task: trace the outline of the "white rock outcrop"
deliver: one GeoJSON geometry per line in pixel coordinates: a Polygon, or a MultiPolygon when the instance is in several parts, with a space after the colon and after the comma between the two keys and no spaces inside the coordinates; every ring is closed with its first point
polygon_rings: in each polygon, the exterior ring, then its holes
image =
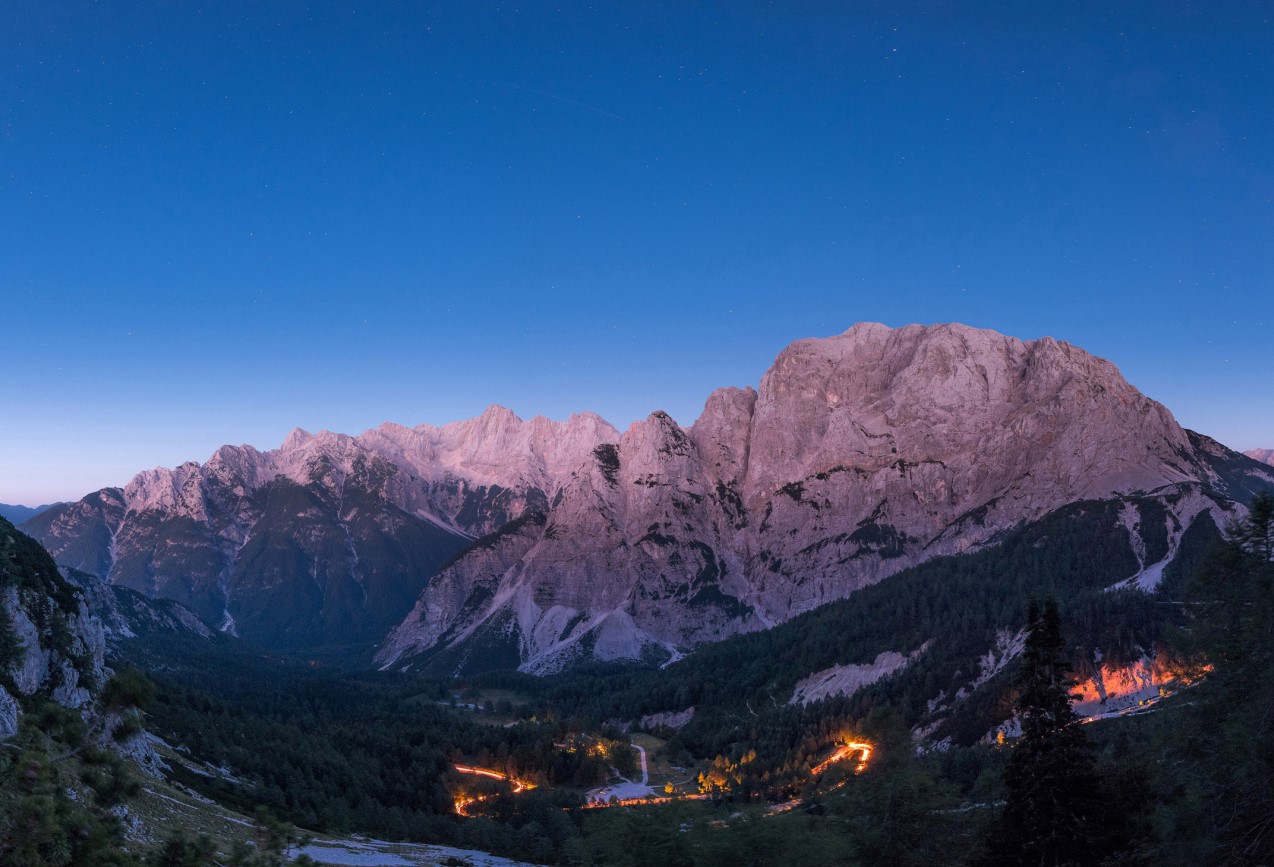
{"type": "Polygon", "coordinates": [[[850,696],[859,690],[895,672],[905,666],[915,654],[908,655],[893,651],[886,651],[879,654],[871,663],[834,666],[803,678],[795,686],[789,704],[806,704],[836,695],[850,696]]]}
{"type": "MultiPolygon", "coordinates": [[[[12,575],[6,565],[0,564],[0,628],[6,652],[0,663],[0,739],[12,736],[18,729],[23,699],[40,693],[67,708],[90,714],[94,697],[91,690],[100,688],[109,674],[104,658],[105,638],[101,624],[87,609],[83,597],[58,582],[52,560],[32,564],[30,548],[17,557],[16,568],[26,574],[12,575]],[[42,583],[50,587],[50,596],[38,587],[42,583]]],[[[0,523],[0,545],[8,555],[16,535],[6,523],[0,523]]]]}

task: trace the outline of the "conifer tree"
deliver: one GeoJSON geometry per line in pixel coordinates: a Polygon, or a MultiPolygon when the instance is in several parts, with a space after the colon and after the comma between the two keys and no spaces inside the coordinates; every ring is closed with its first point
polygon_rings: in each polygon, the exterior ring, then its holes
{"type": "Polygon", "coordinates": [[[1113,857],[1121,847],[1119,813],[1107,797],[1095,763],[1093,747],[1070,706],[1071,675],[1056,602],[1050,599],[1041,607],[1032,600],[1028,613],[1028,632],[1024,649],[1017,707],[1023,735],[1013,748],[1004,776],[1006,807],[991,830],[984,866],[997,867],[1004,865],[1095,865],[1113,857]]]}
{"type": "Polygon", "coordinates": [[[1215,668],[1193,695],[1184,722],[1174,731],[1182,745],[1173,747],[1186,757],[1176,788],[1186,794],[1182,802],[1168,808],[1172,826],[1167,843],[1176,853],[1188,848],[1197,863],[1236,865],[1266,865],[1274,863],[1274,691],[1269,687],[1274,680],[1274,497],[1261,493],[1249,505],[1248,515],[1229,527],[1225,539],[1197,575],[1193,630],[1205,657],[1215,668]]]}

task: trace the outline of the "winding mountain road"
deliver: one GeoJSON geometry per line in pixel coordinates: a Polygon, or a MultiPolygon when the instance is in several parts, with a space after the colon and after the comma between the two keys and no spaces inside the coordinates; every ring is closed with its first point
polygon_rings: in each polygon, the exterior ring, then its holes
{"type": "Polygon", "coordinates": [[[641,778],[640,786],[648,786],[648,770],[647,753],[645,749],[639,745],[634,743],[630,745],[640,752],[641,778]]]}
{"type": "MultiPolygon", "coordinates": [[[[640,783],[631,781],[621,776],[622,783],[612,786],[607,786],[590,791],[587,796],[590,803],[605,803],[615,798],[621,801],[646,798],[653,794],[649,781],[647,752],[644,748],[634,743],[629,744],[640,753],[641,779],[640,783]]],[[[618,771],[612,768],[618,777],[618,771]]]]}

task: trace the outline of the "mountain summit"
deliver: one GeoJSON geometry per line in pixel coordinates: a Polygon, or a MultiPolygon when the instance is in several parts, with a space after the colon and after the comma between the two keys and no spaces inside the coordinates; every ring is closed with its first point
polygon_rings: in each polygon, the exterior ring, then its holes
{"type": "MultiPolygon", "coordinates": [[[[1166,409],[1130,386],[1110,363],[1050,337],[1029,342],[956,324],[896,328],[864,322],[835,337],[797,341],[782,352],[756,389],[719,388],[688,431],[660,411],[620,433],[594,414],[524,421],[500,406],[444,428],[385,425],[356,437],[295,430],[278,451],[224,446],[206,463],[141,473],[124,489],[107,489],[45,513],[25,526],[64,563],[143,592],[184,601],[211,622],[271,646],[359,645],[386,638],[377,657],[385,667],[421,660],[442,671],[506,665],[544,673],[588,658],[665,660],[703,642],[773,625],[934,556],[971,551],[1072,501],[1153,495],[1166,498],[1172,540],[1195,518],[1274,480],[1270,469],[1180,427],[1166,409]]],[[[1128,518],[1129,535],[1151,532],[1128,518]]]]}

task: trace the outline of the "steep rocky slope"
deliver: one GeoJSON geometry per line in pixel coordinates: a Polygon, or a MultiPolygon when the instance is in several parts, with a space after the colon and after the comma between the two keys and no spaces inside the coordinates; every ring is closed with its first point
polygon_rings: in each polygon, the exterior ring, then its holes
{"type": "Polygon", "coordinates": [[[52,559],[33,540],[20,533],[6,520],[0,517],[0,740],[15,734],[25,699],[42,693],[67,708],[82,709],[90,705],[94,691],[103,684],[106,673],[104,657],[105,639],[101,623],[92,615],[82,595],[60,575],[52,559]]]}
{"type": "MultiPolygon", "coordinates": [[[[547,513],[489,539],[444,570],[422,594],[412,614],[392,633],[378,658],[387,666],[423,653],[439,671],[519,662],[525,670],[547,672],[586,655],[603,659],[667,658],[695,644],[778,623],[933,556],[973,551],[1067,503],[1170,491],[1181,502],[1173,525],[1178,536],[1196,514],[1227,498],[1242,498],[1274,479],[1268,469],[1180,426],[1165,408],[1136,391],[1110,363],[1050,338],[1028,342],[958,325],[899,328],[861,323],[838,337],[798,341],[782,353],[756,390],[722,389],[709,397],[702,415],[687,432],[661,412],[629,428],[613,448],[603,447],[564,484],[547,513]]],[[[1136,549],[1147,550],[1141,527],[1129,518],[1136,549]]],[[[1145,528],[1157,540],[1164,528],[1145,528]]]]}
{"type": "Polygon", "coordinates": [[[93,700],[110,675],[107,658],[116,642],[142,635],[169,635],[177,633],[207,638],[213,634],[192,612],[172,601],[152,600],[124,588],[112,587],[89,575],[58,568],[48,553],[37,542],[0,517],[0,740],[15,733],[24,703],[37,696],[49,697],[58,704],[91,716],[93,700]]]}
{"type": "Polygon", "coordinates": [[[105,637],[108,659],[114,658],[123,643],[130,639],[141,637],[161,637],[164,641],[173,634],[207,640],[214,636],[215,632],[190,609],[172,600],[151,598],[125,587],[107,584],[95,576],[62,567],[59,571],[82,597],[90,613],[100,624],[105,637]]]}

